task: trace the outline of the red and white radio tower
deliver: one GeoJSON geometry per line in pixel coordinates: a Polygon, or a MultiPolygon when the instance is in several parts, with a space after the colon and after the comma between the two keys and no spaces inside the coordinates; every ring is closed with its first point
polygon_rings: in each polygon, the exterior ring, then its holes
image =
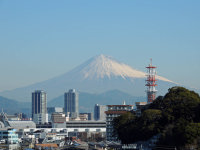
{"type": "Polygon", "coordinates": [[[157,81],[156,78],[156,68],[158,67],[152,66],[152,58],[151,61],[148,67],[146,67],[147,69],[147,78],[146,82],[147,90],[147,103],[152,103],[153,101],[154,99],[155,101],[156,95],[157,90],[154,88],[157,86],[156,81],[157,81]]]}

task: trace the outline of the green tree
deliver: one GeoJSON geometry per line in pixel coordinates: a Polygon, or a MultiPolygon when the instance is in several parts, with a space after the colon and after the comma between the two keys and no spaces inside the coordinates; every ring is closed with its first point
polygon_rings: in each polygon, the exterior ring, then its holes
{"type": "Polygon", "coordinates": [[[169,89],[167,94],[163,97],[159,96],[154,102],[146,106],[140,117],[131,117],[127,114],[119,117],[115,119],[114,125],[115,129],[115,133],[117,133],[120,140],[124,143],[131,143],[143,140],[147,140],[153,136],[159,134],[161,134],[160,143],[168,145],[173,145],[179,147],[190,144],[195,144],[195,142],[197,146],[200,138],[200,98],[198,94],[185,88],[181,87],[174,87],[169,89]]]}
{"type": "Polygon", "coordinates": [[[130,140],[128,138],[130,133],[129,130],[129,124],[136,118],[135,114],[134,114],[130,112],[127,112],[125,113],[120,116],[113,119],[112,123],[114,128],[114,133],[113,131],[114,136],[117,136],[120,140],[124,141],[128,141],[126,143],[130,140]]]}

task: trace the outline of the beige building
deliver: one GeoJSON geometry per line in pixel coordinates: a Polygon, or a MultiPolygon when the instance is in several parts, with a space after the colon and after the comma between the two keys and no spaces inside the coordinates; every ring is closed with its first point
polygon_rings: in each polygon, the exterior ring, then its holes
{"type": "Polygon", "coordinates": [[[66,117],[64,113],[53,113],[51,119],[52,117],[52,128],[65,128],[66,126],[66,117]]]}

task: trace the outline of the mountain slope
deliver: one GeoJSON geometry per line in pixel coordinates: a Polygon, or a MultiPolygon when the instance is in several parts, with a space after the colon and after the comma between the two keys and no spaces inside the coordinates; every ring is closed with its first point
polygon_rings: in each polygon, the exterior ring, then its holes
{"type": "MultiPolygon", "coordinates": [[[[115,60],[111,57],[102,55],[100,55],[90,59],[81,65],[77,67],[71,71],[64,74],[56,78],[64,78],[66,81],[66,77],[72,76],[75,78],[73,79],[86,80],[90,80],[107,78],[112,79],[110,78],[116,77],[124,79],[129,78],[146,78],[146,73],[136,70],[129,66],[123,63],[121,63],[115,60]]],[[[157,76],[157,79],[162,80],[168,82],[174,82],[160,76],[157,76]]]]}
{"type": "MultiPolygon", "coordinates": [[[[39,90],[41,89],[47,92],[48,99],[52,99],[60,95],[61,95],[69,89],[74,88],[80,91],[84,92],[95,93],[99,93],[115,89],[128,93],[135,96],[145,96],[145,77],[146,79],[145,73],[134,69],[127,65],[119,62],[110,57],[102,55],[100,55],[90,59],[84,63],[70,71],[62,75],[49,80],[48,80],[28,86],[9,91],[7,91],[0,93],[2,95],[9,98],[17,99],[20,101],[31,101],[31,93],[35,90],[39,90]]],[[[157,76],[158,82],[158,88],[159,94],[165,94],[168,88],[175,85],[173,82],[163,77],[157,76]]]]}
{"type": "MultiPolygon", "coordinates": [[[[119,62],[110,57],[102,55],[100,55],[94,58],[86,64],[88,64],[81,68],[78,69],[80,70],[79,72],[85,80],[86,79],[95,79],[108,77],[109,79],[114,76],[116,77],[120,77],[124,79],[129,78],[146,78],[145,73],[134,69],[127,65],[119,62]]],[[[158,79],[169,82],[173,82],[165,78],[158,76],[157,77],[158,79]]]]}
{"type": "Polygon", "coordinates": [[[9,114],[19,113],[23,113],[22,112],[30,116],[31,110],[31,103],[27,102],[19,102],[15,100],[10,99],[0,96],[0,108],[4,110],[3,111],[9,114]]]}

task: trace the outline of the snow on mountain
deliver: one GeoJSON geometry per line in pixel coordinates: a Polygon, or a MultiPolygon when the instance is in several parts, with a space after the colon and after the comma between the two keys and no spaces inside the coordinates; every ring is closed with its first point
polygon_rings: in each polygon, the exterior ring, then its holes
{"type": "Polygon", "coordinates": [[[91,63],[84,67],[81,71],[82,75],[83,73],[84,78],[94,79],[95,78],[102,78],[106,77],[110,78],[113,76],[119,76],[125,79],[126,77],[141,78],[145,77],[145,73],[135,70],[130,67],[129,66],[122,63],[120,63],[116,61],[110,57],[102,55],[95,57],[91,63]]]}
{"type": "MultiPolygon", "coordinates": [[[[144,96],[145,92],[145,83],[146,73],[136,70],[129,66],[123,63],[121,63],[108,56],[100,55],[90,59],[72,70],[64,74],[54,78],[41,82],[31,85],[26,87],[18,88],[14,90],[3,92],[0,93],[0,95],[10,98],[18,99],[20,101],[31,101],[31,93],[36,90],[40,90],[41,89],[47,92],[48,99],[52,99],[58,96],[63,94],[70,89],[73,88],[77,89],[79,91],[93,93],[99,93],[104,92],[115,89],[123,91],[128,93],[134,96],[144,96]]],[[[157,76],[158,82],[158,90],[164,95],[168,88],[175,84],[175,83],[161,76],[157,76]]]]}
{"type": "MultiPolygon", "coordinates": [[[[99,55],[90,60],[90,63],[86,63],[88,64],[83,67],[82,65],[82,68],[79,68],[80,71],[79,72],[85,80],[86,78],[90,79],[101,78],[107,77],[110,78],[114,76],[122,77],[123,79],[130,78],[146,78],[146,73],[136,70],[129,66],[123,63],[121,63],[115,60],[111,57],[102,55],[99,55]]],[[[169,82],[173,82],[161,76],[157,76],[157,79],[169,82]]]]}

